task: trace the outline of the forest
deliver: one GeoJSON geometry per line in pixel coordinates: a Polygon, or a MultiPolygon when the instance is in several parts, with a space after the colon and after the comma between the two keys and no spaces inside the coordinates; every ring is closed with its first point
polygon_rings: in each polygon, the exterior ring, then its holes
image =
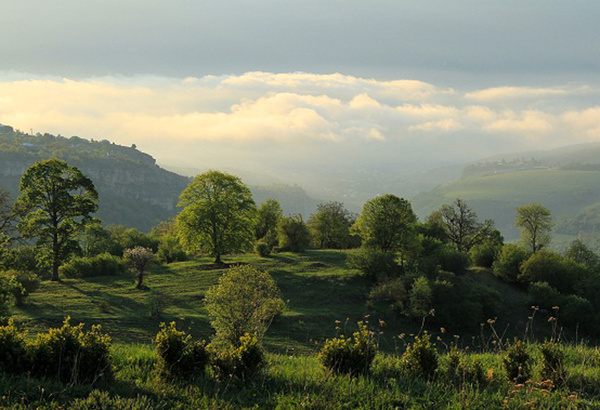
{"type": "Polygon", "coordinates": [[[249,408],[416,408],[436,406],[440,408],[578,408],[599,405],[600,356],[595,348],[600,329],[597,294],[600,287],[600,257],[580,240],[574,240],[563,253],[551,250],[553,213],[538,201],[515,208],[513,218],[521,239],[507,244],[492,220],[481,220],[465,200],[456,197],[419,221],[409,201],[389,193],[366,201],[359,214],[348,211],[340,201],[323,202],[306,220],[299,214],[285,214],[277,199],[256,203],[249,188],[237,176],[214,170],[197,175],[181,192],[176,217],[156,224],[149,233],[121,225],[106,225],[97,217],[99,196],[92,179],[64,160],[54,158],[33,163],[21,176],[18,196],[14,199],[4,190],[0,195],[0,315],[0,383],[4,392],[0,405],[10,408],[249,408]]]}

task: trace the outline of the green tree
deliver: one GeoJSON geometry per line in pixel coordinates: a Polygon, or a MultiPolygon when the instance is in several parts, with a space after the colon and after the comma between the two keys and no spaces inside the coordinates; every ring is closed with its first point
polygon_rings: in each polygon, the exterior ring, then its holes
{"type": "Polygon", "coordinates": [[[597,269],[600,265],[600,257],[595,253],[579,239],[575,239],[570,245],[566,251],[565,254],[566,257],[578,263],[583,264],[593,269],[597,269]]]}
{"type": "Polygon", "coordinates": [[[181,194],[179,206],[185,207],[176,218],[177,231],[184,247],[191,251],[201,251],[215,257],[215,263],[222,263],[221,256],[228,253],[251,250],[255,236],[255,228],[256,207],[249,189],[239,178],[229,174],[217,171],[208,171],[196,177],[181,194]]]}
{"type": "Polygon", "coordinates": [[[407,253],[414,248],[418,240],[416,229],[417,218],[413,211],[410,203],[406,200],[389,194],[369,200],[366,202],[360,215],[351,229],[358,234],[363,240],[365,246],[377,248],[383,251],[397,251],[403,254],[407,253]]]}
{"type": "Polygon", "coordinates": [[[331,201],[317,206],[317,212],[311,215],[308,222],[309,227],[316,245],[320,248],[339,249],[347,248],[350,241],[350,228],[356,219],[344,206],[341,202],[331,201]]]}
{"type": "Polygon", "coordinates": [[[149,267],[153,264],[156,258],[151,248],[145,248],[141,246],[135,246],[137,247],[126,249],[124,252],[123,258],[126,264],[132,268],[135,272],[138,280],[136,288],[141,289],[143,288],[143,282],[144,276],[149,267]]]}
{"type": "Polygon", "coordinates": [[[308,227],[300,214],[296,215],[290,216],[280,218],[277,226],[277,230],[279,245],[282,250],[288,250],[294,252],[302,252],[308,248],[310,244],[310,233],[308,227]]]}
{"type": "Polygon", "coordinates": [[[246,334],[255,335],[261,341],[274,317],[282,311],[284,304],[279,290],[273,278],[267,273],[248,265],[244,265],[228,269],[220,278],[218,284],[210,288],[206,293],[205,300],[208,313],[211,320],[211,324],[216,331],[217,339],[229,342],[237,347],[240,342],[240,338],[246,334]]]}
{"type": "Polygon", "coordinates": [[[257,220],[255,230],[257,240],[263,240],[272,248],[277,242],[277,225],[279,220],[282,216],[283,212],[279,202],[274,199],[269,199],[258,207],[257,220]]]}
{"type": "Polygon", "coordinates": [[[492,264],[494,276],[495,275],[508,282],[516,282],[520,274],[520,265],[524,262],[531,256],[531,252],[521,247],[514,244],[507,244],[502,247],[497,260],[492,264]]]}
{"type": "Polygon", "coordinates": [[[18,226],[20,233],[27,238],[37,237],[36,247],[42,251],[41,256],[45,259],[49,259],[52,270],[52,280],[58,280],[58,268],[72,253],[80,249],[77,239],[78,234],[90,219],[90,214],[97,210],[98,195],[91,180],[82,174],[76,167],[72,167],[62,160],[52,159],[36,163],[29,168],[21,178],[20,187],[21,192],[15,204],[15,208],[25,210],[18,226]]]}
{"type": "Polygon", "coordinates": [[[516,220],[515,225],[521,229],[521,239],[527,248],[534,253],[538,251],[549,244],[551,239],[550,232],[552,228],[553,224],[550,211],[539,203],[535,202],[532,204],[521,206],[516,209],[516,220]]]}
{"type": "Polygon", "coordinates": [[[439,211],[443,224],[447,238],[456,245],[459,251],[463,251],[468,252],[474,245],[482,243],[489,235],[493,225],[493,221],[486,219],[483,223],[478,221],[478,217],[475,211],[471,208],[461,199],[457,198],[452,204],[446,204],[441,207],[439,211]]]}

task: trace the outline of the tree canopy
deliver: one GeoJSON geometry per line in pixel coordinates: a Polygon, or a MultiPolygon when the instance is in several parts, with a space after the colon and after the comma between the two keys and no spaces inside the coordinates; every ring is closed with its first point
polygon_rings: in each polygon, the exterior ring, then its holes
{"type": "Polygon", "coordinates": [[[480,222],[475,211],[458,197],[452,204],[446,204],[441,207],[439,211],[443,224],[447,238],[456,245],[459,251],[469,251],[474,245],[481,244],[490,234],[493,228],[493,221],[487,220],[480,222]]]}
{"type": "Polygon", "coordinates": [[[320,248],[341,249],[347,247],[350,241],[350,228],[355,219],[352,213],[347,210],[341,202],[332,201],[317,205],[317,212],[311,215],[308,222],[309,227],[316,245],[320,248]]]}
{"type": "Polygon", "coordinates": [[[79,249],[77,235],[90,219],[90,215],[98,209],[98,195],[91,180],[82,174],[78,168],[69,166],[65,161],[53,159],[36,163],[29,168],[21,178],[20,187],[20,195],[15,203],[15,207],[24,211],[23,216],[18,225],[19,232],[26,238],[37,237],[36,245],[41,251],[42,259],[48,259],[52,267],[52,280],[58,280],[58,268],[72,253],[79,249]]]}
{"type": "Polygon", "coordinates": [[[179,206],[185,207],[176,218],[177,231],[184,247],[191,251],[201,251],[215,257],[215,263],[221,263],[221,256],[229,253],[246,251],[251,249],[255,236],[256,207],[249,189],[239,178],[229,174],[217,171],[209,171],[197,176],[181,194],[179,206]]]}
{"type": "Polygon", "coordinates": [[[539,203],[535,202],[534,203],[521,206],[516,209],[516,218],[515,225],[521,229],[521,239],[527,248],[534,253],[543,248],[550,243],[551,238],[550,234],[553,224],[550,211],[539,203]]]}

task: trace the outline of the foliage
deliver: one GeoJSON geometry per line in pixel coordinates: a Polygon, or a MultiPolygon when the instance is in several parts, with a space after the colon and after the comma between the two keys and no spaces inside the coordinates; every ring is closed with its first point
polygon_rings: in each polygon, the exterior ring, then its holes
{"type": "Polygon", "coordinates": [[[267,273],[248,265],[232,267],[220,277],[218,284],[210,288],[206,293],[205,300],[208,313],[211,320],[211,324],[216,331],[217,339],[227,341],[235,346],[246,333],[255,335],[260,341],[274,317],[282,311],[284,304],[277,286],[272,277],[267,273]]]}
{"type": "Polygon", "coordinates": [[[164,313],[166,309],[169,305],[170,301],[169,297],[160,292],[156,291],[151,291],[148,297],[148,301],[149,313],[151,318],[160,318],[164,313]]]}
{"type": "Polygon", "coordinates": [[[592,269],[596,269],[600,268],[600,257],[596,254],[579,239],[575,239],[569,246],[565,253],[565,256],[570,259],[577,263],[582,264],[592,269]]]}
{"type": "Polygon", "coordinates": [[[565,359],[564,348],[559,344],[554,342],[546,341],[540,347],[540,351],[542,355],[542,367],[540,377],[541,375],[542,380],[551,380],[557,386],[565,385],[567,378],[567,374],[565,368],[565,359]]]}
{"type": "Polygon", "coordinates": [[[367,324],[363,322],[359,322],[357,331],[353,333],[352,337],[347,338],[343,335],[335,338],[326,340],[318,356],[321,363],[328,370],[335,374],[348,374],[352,376],[369,373],[373,361],[377,352],[377,346],[374,339],[374,333],[367,328],[367,324]]]}
{"type": "Polygon", "coordinates": [[[67,263],[60,267],[59,271],[63,276],[72,278],[77,277],[91,277],[109,275],[117,275],[123,273],[125,270],[125,265],[122,259],[108,253],[104,253],[93,256],[87,257],[75,257],[70,260],[67,263]]]}
{"type": "Polygon", "coordinates": [[[572,293],[577,282],[587,276],[587,271],[585,266],[581,265],[554,252],[543,250],[532,254],[527,260],[522,263],[520,268],[521,272],[518,278],[520,281],[528,283],[535,282],[546,282],[551,286],[555,288],[562,293],[572,293]]]}
{"type": "Polygon", "coordinates": [[[278,220],[277,233],[280,250],[284,251],[301,252],[305,251],[310,246],[310,232],[307,225],[303,220],[301,215],[300,214],[292,216],[282,217],[278,220]]]}
{"type": "Polygon", "coordinates": [[[555,306],[562,306],[563,302],[563,295],[546,282],[534,282],[529,285],[528,292],[530,305],[537,306],[543,309],[549,310],[555,306]]]}
{"type": "Polygon", "coordinates": [[[430,342],[430,335],[425,331],[422,336],[416,336],[413,344],[408,346],[402,357],[402,367],[408,375],[425,379],[432,379],[438,367],[438,353],[434,344],[430,342]]]}
{"type": "Polygon", "coordinates": [[[172,376],[190,379],[202,374],[209,361],[209,355],[204,342],[196,341],[192,339],[191,335],[186,335],[184,331],[177,330],[175,322],[171,322],[168,326],[164,323],[160,323],[160,329],[154,340],[158,357],[157,367],[159,372],[167,376],[172,376]]]}
{"type": "Polygon", "coordinates": [[[469,252],[470,259],[475,266],[487,268],[492,268],[493,264],[498,258],[502,250],[503,244],[502,240],[497,241],[490,238],[483,240],[483,242],[472,246],[469,252]]]}
{"type": "Polygon", "coordinates": [[[354,215],[346,209],[341,202],[329,201],[331,202],[324,203],[317,205],[317,211],[310,216],[308,223],[314,242],[318,248],[339,249],[347,249],[350,243],[350,228],[356,219],[354,215]]]}
{"type": "Polygon", "coordinates": [[[52,159],[36,163],[29,168],[21,178],[20,187],[21,193],[15,204],[16,208],[26,210],[18,225],[19,230],[25,238],[37,237],[36,245],[41,251],[41,256],[49,259],[52,269],[52,280],[58,280],[58,268],[71,254],[79,249],[79,245],[76,239],[77,234],[81,231],[89,219],[91,214],[97,210],[98,195],[91,180],[83,175],[77,168],[69,166],[66,162],[56,159],[52,159]]]}
{"type": "Polygon", "coordinates": [[[414,317],[421,317],[426,316],[432,307],[433,297],[433,292],[429,283],[425,277],[421,276],[416,279],[413,284],[409,294],[410,314],[414,317]]]}
{"type": "Polygon", "coordinates": [[[167,264],[178,261],[184,261],[188,260],[188,256],[183,247],[177,235],[176,227],[174,221],[167,222],[162,222],[153,228],[150,237],[158,241],[156,253],[158,260],[162,263],[167,263],[167,264]]]}
{"type": "Polygon", "coordinates": [[[521,229],[521,239],[524,244],[531,252],[535,253],[544,247],[548,245],[551,239],[550,234],[553,225],[550,211],[539,203],[535,202],[531,204],[518,207],[516,211],[516,218],[515,225],[521,229]]]}
{"type": "Polygon", "coordinates": [[[269,257],[271,253],[271,248],[268,243],[262,240],[259,241],[255,243],[255,250],[258,255],[262,257],[269,257]]]}
{"type": "Polygon", "coordinates": [[[12,318],[10,318],[6,326],[0,326],[0,370],[7,373],[18,374],[27,371],[30,367],[25,332],[19,332],[16,327],[12,318]]]}
{"type": "Polygon", "coordinates": [[[475,211],[471,208],[461,199],[457,198],[454,203],[442,205],[439,211],[445,232],[447,238],[456,245],[458,250],[467,252],[475,245],[482,243],[490,234],[493,228],[493,221],[487,220],[483,222],[479,222],[475,211]]]}
{"type": "Polygon", "coordinates": [[[93,382],[102,377],[110,376],[112,372],[110,361],[110,351],[111,337],[103,334],[99,325],[93,326],[90,331],[84,332],[82,323],[77,326],[70,325],[70,318],[66,317],[62,327],[57,329],[50,329],[48,333],[38,334],[36,340],[31,344],[32,366],[33,375],[47,377],[54,377],[63,382],[76,383],[82,383],[93,382]]]}
{"type": "Polygon", "coordinates": [[[373,247],[382,251],[397,251],[404,255],[406,255],[413,251],[418,241],[416,233],[416,225],[417,219],[409,202],[403,198],[399,198],[391,194],[387,194],[370,200],[366,202],[360,215],[352,227],[353,231],[361,237],[365,246],[369,247],[373,247]]]}
{"type": "Polygon", "coordinates": [[[18,283],[14,275],[8,275],[4,273],[0,275],[0,323],[4,322],[9,315],[8,301],[10,297],[15,295],[17,293],[23,293],[24,291],[23,287],[18,283]]]}
{"type": "Polygon", "coordinates": [[[503,359],[503,363],[508,379],[517,384],[523,383],[531,378],[532,374],[533,359],[529,350],[528,345],[516,339],[508,348],[503,359]]]}
{"type": "Polygon", "coordinates": [[[138,280],[136,286],[139,289],[143,287],[143,281],[144,275],[148,268],[155,262],[156,258],[151,249],[138,246],[125,250],[123,257],[124,262],[136,272],[136,276],[138,280]]]}
{"type": "Polygon", "coordinates": [[[523,248],[513,244],[507,244],[503,246],[497,261],[493,263],[493,271],[496,276],[508,282],[516,282],[520,274],[520,265],[529,258],[531,254],[530,252],[523,248]]]}
{"type": "Polygon", "coordinates": [[[469,254],[456,248],[454,244],[444,244],[437,254],[438,263],[442,270],[459,274],[466,272],[470,264],[469,254]]]}
{"type": "Polygon", "coordinates": [[[584,330],[595,332],[597,335],[599,329],[594,317],[595,311],[590,301],[577,295],[566,295],[563,300],[563,304],[560,310],[560,319],[566,324],[573,327],[578,327],[584,330]]]}
{"type": "Polygon", "coordinates": [[[15,301],[15,305],[20,306],[24,304],[26,299],[30,294],[38,289],[40,285],[40,280],[38,276],[34,274],[26,272],[14,270],[9,270],[2,273],[3,276],[9,280],[13,280],[15,284],[11,286],[11,292],[15,301]]]}
{"type": "Polygon", "coordinates": [[[347,263],[350,268],[360,270],[368,279],[373,281],[378,280],[383,280],[396,277],[401,273],[401,269],[396,260],[396,256],[393,252],[380,250],[375,248],[367,248],[363,247],[348,253],[347,263]]]}
{"type": "Polygon", "coordinates": [[[211,359],[210,363],[214,374],[217,380],[233,379],[239,381],[247,381],[251,379],[266,366],[265,352],[256,335],[250,336],[247,332],[234,344],[212,344],[207,346],[211,359]]]}
{"type": "Polygon", "coordinates": [[[408,296],[403,280],[399,278],[384,280],[374,286],[370,291],[368,297],[368,306],[372,308],[381,305],[384,311],[390,311],[394,313],[401,313],[405,308],[408,296]]]}
{"type": "Polygon", "coordinates": [[[184,247],[190,251],[200,251],[215,257],[215,263],[221,263],[221,256],[225,254],[250,250],[254,241],[255,235],[254,229],[256,213],[256,208],[249,189],[239,178],[229,174],[217,171],[209,171],[195,177],[188,187],[181,193],[179,206],[185,207],[176,218],[177,231],[184,247]]]}
{"type": "Polygon", "coordinates": [[[43,266],[39,266],[36,254],[36,251],[34,247],[25,245],[10,248],[6,254],[4,263],[7,269],[11,269],[28,272],[36,272],[41,275],[47,273],[47,271],[43,266]]]}
{"type": "Polygon", "coordinates": [[[283,212],[281,206],[277,200],[273,199],[268,199],[266,202],[262,203],[258,209],[257,216],[257,220],[255,228],[255,233],[256,239],[260,240],[261,239],[268,244],[270,248],[274,247],[277,243],[277,227],[279,219],[283,216],[283,212]]]}

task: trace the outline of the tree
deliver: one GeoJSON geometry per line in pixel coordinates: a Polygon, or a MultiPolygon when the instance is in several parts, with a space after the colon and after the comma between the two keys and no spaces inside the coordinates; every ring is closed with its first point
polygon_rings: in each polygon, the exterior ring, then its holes
{"type": "Polygon", "coordinates": [[[218,284],[210,288],[206,293],[205,300],[208,313],[211,320],[211,324],[216,331],[217,339],[227,341],[236,346],[240,344],[240,337],[247,333],[256,336],[260,341],[275,316],[281,312],[284,306],[284,302],[281,297],[280,292],[273,278],[267,273],[248,265],[229,268],[220,278],[218,284]]]}
{"type": "Polygon", "coordinates": [[[138,281],[136,287],[136,288],[141,289],[143,288],[143,283],[144,275],[147,270],[154,262],[156,259],[152,249],[139,246],[125,250],[123,256],[125,263],[135,270],[138,281]]]}
{"type": "Polygon", "coordinates": [[[300,214],[296,215],[290,216],[280,218],[277,227],[277,231],[280,249],[287,250],[294,252],[302,252],[307,249],[310,244],[310,233],[308,227],[300,214]]]}
{"type": "Polygon", "coordinates": [[[356,218],[347,210],[346,210],[341,202],[331,201],[317,206],[317,212],[311,215],[308,222],[314,241],[319,248],[340,249],[347,248],[350,240],[350,228],[356,218]]]}
{"type": "Polygon", "coordinates": [[[19,232],[26,238],[37,237],[36,247],[42,251],[42,258],[49,259],[52,269],[52,281],[58,280],[58,268],[71,254],[79,249],[79,245],[76,239],[78,234],[90,219],[90,214],[97,210],[98,195],[91,180],[82,174],[79,169],[70,166],[65,162],[56,158],[36,163],[29,168],[22,177],[20,183],[20,189],[21,193],[15,204],[15,209],[24,209],[24,214],[18,225],[19,232]]]}
{"type": "Polygon", "coordinates": [[[489,235],[493,225],[493,221],[486,219],[483,223],[479,222],[476,212],[471,208],[461,199],[457,198],[452,205],[446,204],[441,207],[439,211],[443,224],[447,238],[456,245],[459,251],[463,251],[468,252],[472,246],[482,243],[489,235]]]}
{"type": "Polygon", "coordinates": [[[532,204],[521,206],[516,209],[516,220],[515,225],[521,229],[521,239],[527,248],[534,253],[538,251],[550,243],[551,238],[550,233],[553,225],[550,211],[539,203],[535,202],[532,204]]]}
{"type": "Polygon", "coordinates": [[[387,194],[370,200],[365,203],[362,212],[352,228],[363,240],[363,244],[369,247],[374,247],[384,251],[397,251],[404,253],[410,250],[417,243],[416,226],[417,218],[413,211],[409,202],[403,198],[399,198],[391,194],[387,194]]]}
{"type": "Polygon", "coordinates": [[[256,227],[255,226],[256,238],[258,240],[264,240],[271,248],[277,243],[277,224],[283,213],[282,209],[278,201],[274,199],[268,199],[265,203],[261,204],[258,209],[256,227]]]}
{"type": "Polygon", "coordinates": [[[177,231],[184,247],[191,251],[201,251],[215,257],[215,263],[222,264],[221,256],[228,253],[251,250],[255,236],[254,230],[256,213],[256,208],[249,189],[239,178],[229,174],[217,171],[208,171],[196,177],[181,194],[179,206],[185,207],[176,218],[177,231]]]}
{"type": "Polygon", "coordinates": [[[593,269],[597,269],[600,265],[600,257],[595,253],[588,247],[579,239],[575,239],[570,245],[566,251],[565,254],[566,257],[578,263],[583,264],[593,269]]]}

